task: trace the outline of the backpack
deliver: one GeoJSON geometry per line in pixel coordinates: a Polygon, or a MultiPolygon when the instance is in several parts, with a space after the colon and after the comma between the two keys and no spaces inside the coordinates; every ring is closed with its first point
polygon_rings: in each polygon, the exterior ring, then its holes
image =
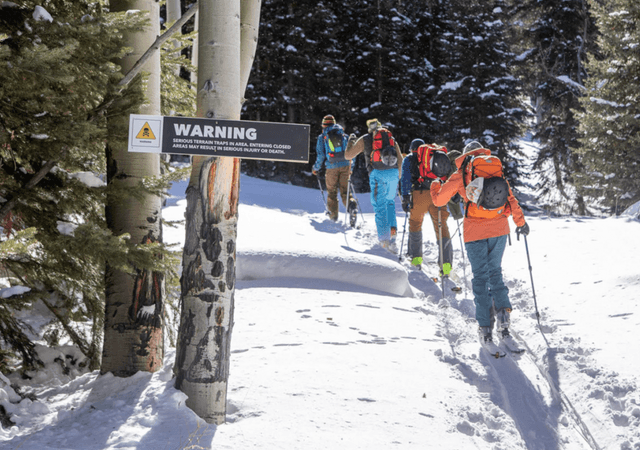
{"type": "Polygon", "coordinates": [[[509,186],[504,176],[502,163],[497,156],[477,154],[467,156],[464,160],[460,169],[463,175],[463,180],[468,200],[465,217],[490,219],[503,215],[508,215],[510,211],[508,203],[509,186]]]}
{"type": "Polygon", "coordinates": [[[427,181],[431,181],[438,178],[443,180],[447,178],[451,172],[451,162],[448,156],[446,147],[435,144],[423,144],[416,151],[418,162],[419,175],[418,182],[421,184],[427,181]]]}
{"type": "Polygon", "coordinates": [[[374,169],[383,170],[397,167],[397,161],[398,161],[394,138],[389,130],[385,128],[378,128],[373,135],[371,162],[374,169]]]}
{"type": "Polygon", "coordinates": [[[330,162],[346,161],[344,154],[348,140],[341,125],[335,124],[328,130],[324,136],[325,145],[328,151],[328,158],[330,162]]]}

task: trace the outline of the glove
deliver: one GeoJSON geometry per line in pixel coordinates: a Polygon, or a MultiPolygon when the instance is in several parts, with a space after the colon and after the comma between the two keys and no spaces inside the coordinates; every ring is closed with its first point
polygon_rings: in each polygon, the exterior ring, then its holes
{"type": "Polygon", "coordinates": [[[529,234],[530,230],[528,224],[525,222],[523,226],[517,227],[516,230],[517,235],[523,234],[522,235],[526,236],[529,234]]]}
{"type": "Polygon", "coordinates": [[[318,171],[316,170],[312,170],[312,173],[314,176],[318,176],[318,171]]]}
{"type": "Polygon", "coordinates": [[[405,213],[409,213],[412,208],[412,206],[411,195],[406,195],[402,196],[402,208],[405,213]]]}
{"type": "Polygon", "coordinates": [[[357,137],[353,132],[351,135],[350,133],[349,140],[356,140],[357,138],[357,137]]]}

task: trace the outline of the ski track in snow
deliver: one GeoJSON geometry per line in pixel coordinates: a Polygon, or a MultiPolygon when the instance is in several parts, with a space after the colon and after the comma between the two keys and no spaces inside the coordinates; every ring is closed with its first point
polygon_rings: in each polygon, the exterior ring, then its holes
{"type": "MultiPolygon", "coordinates": [[[[590,357],[591,351],[583,347],[577,339],[564,336],[559,344],[551,344],[559,324],[542,322],[542,334],[535,324],[526,328],[538,330],[536,334],[521,336],[517,333],[518,321],[537,321],[529,283],[505,277],[514,311],[511,327],[529,351],[519,355],[508,353],[505,358],[496,359],[481,349],[476,333],[475,309],[471,291],[471,267],[456,267],[450,277],[466,290],[459,294],[447,291],[443,297],[440,284],[429,278],[438,274],[438,246],[425,237],[423,272],[413,270],[407,261],[400,261],[416,294],[425,300],[420,313],[437,316],[438,334],[447,340],[450,348],[436,352],[439,359],[457,370],[460,378],[476,387],[478,395],[485,400],[481,411],[465,406],[455,413],[460,418],[454,429],[469,436],[480,436],[493,448],[524,448],[530,450],[550,450],[572,448],[597,449],[640,449],[640,405],[636,383],[632,380],[626,380],[617,374],[595,369],[598,365],[590,357]],[[513,433],[514,426],[522,441],[515,445],[513,433]]],[[[344,237],[355,246],[394,260],[393,255],[376,250],[376,237],[373,231],[345,230],[344,237]]],[[[458,247],[454,250],[456,262],[464,259],[458,247]]],[[[402,226],[399,222],[398,247],[402,238],[402,226]]],[[[423,233],[430,233],[430,228],[423,226],[423,233]]],[[[458,238],[451,229],[452,239],[458,238]]]]}
{"type": "MultiPolygon", "coordinates": [[[[536,314],[532,307],[530,287],[521,281],[504,278],[510,290],[510,298],[515,311],[512,328],[529,351],[519,355],[508,353],[506,357],[497,359],[481,349],[476,333],[475,305],[461,294],[447,292],[443,301],[439,284],[426,295],[429,300],[421,311],[426,314],[436,314],[439,318],[439,334],[449,341],[450,349],[439,352],[440,360],[456,368],[461,378],[477,387],[478,393],[487,399],[484,410],[475,411],[465,407],[459,411],[460,421],[456,426],[457,431],[469,435],[478,435],[502,448],[499,443],[509,442],[509,430],[501,425],[512,421],[524,442],[522,447],[531,450],[565,449],[568,435],[573,434],[571,442],[582,442],[585,449],[603,449],[607,448],[640,449],[640,435],[639,430],[640,406],[636,384],[613,373],[592,369],[598,365],[588,357],[591,352],[581,346],[575,338],[563,337],[560,348],[546,345],[546,340],[551,338],[558,327],[542,325],[542,332],[522,339],[517,333],[518,320],[536,321],[536,314]],[[589,427],[590,422],[594,427],[599,433],[592,433],[589,427]],[[559,379],[560,365],[564,375],[559,379]]],[[[408,279],[421,290],[432,281],[419,272],[408,279]]],[[[425,260],[428,254],[437,259],[437,245],[426,243],[425,260]]],[[[452,275],[456,280],[462,279],[459,266],[452,275]]],[[[457,262],[462,260],[462,253],[456,248],[455,255],[457,262]]],[[[437,266],[432,262],[432,273],[437,273],[437,266]]],[[[466,290],[471,295],[470,278],[466,290]]],[[[468,266],[467,277],[472,272],[468,266]]]]}

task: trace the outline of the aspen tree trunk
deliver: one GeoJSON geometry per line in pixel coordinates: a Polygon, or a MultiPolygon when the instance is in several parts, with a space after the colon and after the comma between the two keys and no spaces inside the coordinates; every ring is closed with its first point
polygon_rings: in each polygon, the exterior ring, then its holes
{"type": "MultiPolygon", "coordinates": [[[[186,233],[181,284],[182,307],[175,366],[176,387],[188,395],[187,405],[208,423],[220,424],[225,422],[231,334],[233,325],[240,161],[236,158],[218,158],[194,157],[190,181],[187,190],[186,233]]],[[[251,63],[240,63],[245,58],[253,59],[257,40],[260,0],[245,0],[242,10],[247,19],[255,22],[245,24],[241,17],[241,0],[200,0],[198,15],[198,51],[197,116],[213,119],[239,119],[246,84],[251,63]],[[254,39],[254,45],[240,45],[243,39],[254,39]]]]}
{"type": "MultiPolygon", "coordinates": [[[[163,332],[161,320],[164,296],[164,277],[162,273],[139,270],[135,277],[107,266],[106,274],[105,329],[101,373],[111,372],[117,376],[130,376],[141,370],[154,372],[163,366],[163,332]]],[[[162,242],[161,225],[161,198],[147,194],[143,200],[107,197],[106,217],[109,228],[115,235],[130,233],[132,243],[162,242]]],[[[133,189],[143,178],[160,174],[159,155],[148,153],[128,153],[127,135],[117,135],[115,130],[127,129],[129,119],[126,115],[108,117],[109,139],[107,150],[107,179],[109,184],[133,189]]],[[[110,11],[140,10],[149,12],[149,22],[146,28],[127,36],[127,45],[133,48],[133,52],[118,62],[124,74],[128,72],[159,35],[159,4],[153,0],[110,0],[110,11]]],[[[141,114],[160,115],[160,54],[156,53],[146,64],[143,70],[149,74],[146,89],[147,104],[140,110],[141,114]]]]}
{"type": "MultiPolygon", "coordinates": [[[[181,9],[180,0],[166,0],[166,19],[168,24],[172,24],[178,20],[182,15],[181,9]]],[[[176,77],[180,77],[180,68],[177,68],[174,73],[176,77]]],[[[179,43],[176,41],[174,41],[174,47],[178,47],[179,43]]]]}
{"type": "MultiPolygon", "coordinates": [[[[198,45],[199,47],[198,38],[197,32],[193,41],[191,57],[191,62],[193,66],[196,70],[190,73],[190,81],[193,86],[197,86],[197,82],[198,76],[197,72],[198,64],[198,45]]],[[[199,20],[199,15],[197,11],[196,11],[194,23],[194,31],[198,32],[199,20]]]]}

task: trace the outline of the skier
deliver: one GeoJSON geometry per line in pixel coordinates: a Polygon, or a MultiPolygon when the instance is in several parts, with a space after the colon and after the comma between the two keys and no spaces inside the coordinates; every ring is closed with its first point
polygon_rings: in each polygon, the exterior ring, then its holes
{"type": "MultiPolygon", "coordinates": [[[[402,209],[409,214],[409,236],[407,248],[407,253],[413,266],[420,270],[423,259],[423,245],[422,226],[424,217],[426,213],[430,215],[438,244],[441,248],[439,254],[443,254],[443,261],[439,261],[442,276],[448,277],[452,267],[453,251],[450,239],[450,234],[447,224],[449,214],[446,208],[440,208],[440,219],[438,215],[439,208],[434,205],[429,189],[433,178],[421,178],[419,168],[420,163],[417,152],[418,148],[426,143],[421,139],[414,139],[410,145],[410,153],[403,161],[402,165],[400,187],[402,198],[402,209]],[[440,240],[440,230],[442,235],[442,240],[440,240]]],[[[445,174],[449,175],[448,169],[445,174]]]]}
{"type": "Polygon", "coordinates": [[[359,153],[364,153],[366,166],[369,173],[369,181],[371,192],[371,201],[374,211],[376,225],[379,242],[382,247],[397,254],[397,248],[395,242],[395,238],[397,234],[397,223],[395,209],[395,202],[402,159],[402,155],[399,146],[388,129],[382,127],[381,122],[374,118],[366,122],[368,132],[356,140],[350,138],[345,155],[346,159],[353,160],[359,153]]]}
{"type": "Polygon", "coordinates": [[[338,220],[338,191],[339,189],[342,202],[345,206],[350,216],[354,215],[357,204],[349,191],[350,163],[344,156],[348,139],[342,127],[336,123],[333,115],[326,115],[323,119],[322,124],[323,132],[317,137],[316,150],[316,160],[311,172],[317,177],[322,167],[326,165],[325,179],[327,190],[327,206],[329,218],[334,222],[338,220]]]}
{"type": "Polygon", "coordinates": [[[473,157],[491,155],[490,151],[474,140],[466,146],[462,155],[455,160],[457,169],[446,182],[442,183],[438,180],[432,182],[430,190],[435,205],[443,206],[458,192],[465,202],[464,231],[465,247],[473,272],[472,287],[476,309],[476,318],[479,327],[478,331],[481,344],[493,354],[503,356],[493,342],[492,333],[493,323],[491,310],[493,301],[496,313],[495,317],[499,338],[508,346],[512,339],[509,332],[511,306],[508,295],[508,289],[503,280],[501,263],[509,232],[508,216],[513,214],[513,219],[517,227],[516,232],[527,236],[529,232],[529,227],[525,220],[523,212],[507,183],[507,192],[503,193],[507,200],[501,209],[495,211],[495,216],[487,212],[483,218],[480,210],[468,196],[466,177],[473,157]]]}

